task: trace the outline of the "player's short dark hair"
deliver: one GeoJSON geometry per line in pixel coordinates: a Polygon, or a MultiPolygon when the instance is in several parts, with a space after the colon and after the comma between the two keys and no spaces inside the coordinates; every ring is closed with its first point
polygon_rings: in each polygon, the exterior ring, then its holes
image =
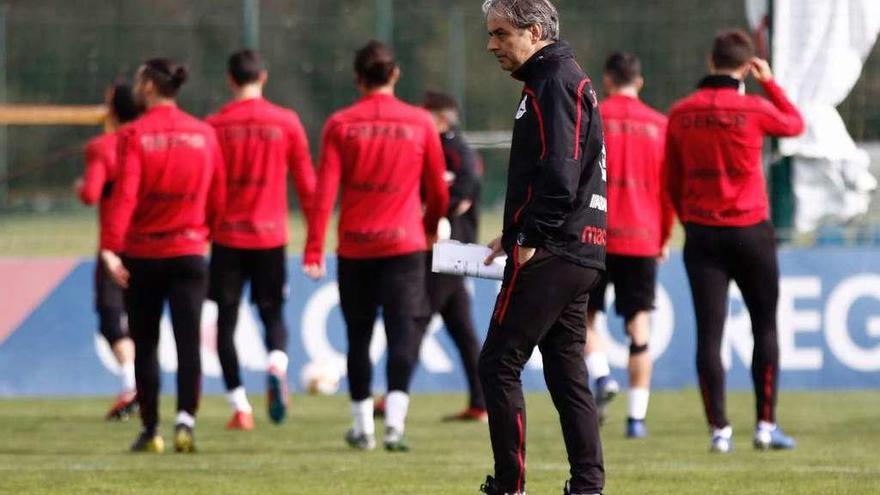
{"type": "Polygon", "coordinates": [[[159,94],[164,97],[169,98],[175,97],[188,77],[188,69],[183,65],[168,58],[153,58],[144,62],[142,76],[147,80],[151,81],[156,87],[159,94]]]}
{"type": "Polygon", "coordinates": [[[135,120],[140,116],[142,109],[137,103],[134,98],[131,86],[126,82],[122,81],[118,81],[111,87],[110,110],[115,117],[119,124],[123,124],[135,120]]]}
{"type": "Polygon", "coordinates": [[[397,65],[393,51],[385,44],[379,41],[371,40],[356,52],[354,64],[354,69],[359,82],[368,88],[373,88],[385,85],[390,81],[397,65]]]}
{"type": "Polygon", "coordinates": [[[260,73],[266,70],[265,64],[260,56],[256,51],[249,49],[243,49],[232,54],[228,60],[228,72],[233,81],[240,86],[248,84],[256,81],[260,78],[260,73]]]}
{"type": "Polygon", "coordinates": [[[446,93],[435,91],[427,91],[423,98],[422,106],[426,109],[432,111],[443,111],[448,110],[459,111],[459,106],[457,100],[452,96],[446,93]]]}
{"type": "Polygon", "coordinates": [[[640,59],[632,53],[624,52],[616,52],[607,57],[604,67],[604,73],[609,77],[613,84],[619,87],[628,86],[634,83],[641,75],[642,71],[640,59]]]}
{"type": "Polygon", "coordinates": [[[742,30],[737,29],[731,30],[723,31],[716,35],[713,45],[711,56],[712,63],[716,69],[736,69],[749,62],[755,55],[755,49],[754,44],[750,36],[742,30]]]}

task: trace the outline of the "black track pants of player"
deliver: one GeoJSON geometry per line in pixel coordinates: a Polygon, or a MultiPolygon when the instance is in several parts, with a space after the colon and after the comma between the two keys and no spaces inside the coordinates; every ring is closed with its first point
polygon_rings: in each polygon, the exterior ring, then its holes
{"type": "Polygon", "coordinates": [[[501,492],[521,492],[525,490],[526,426],[525,407],[520,373],[537,345],[542,354],[545,380],[559,415],[570,466],[572,493],[601,493],[604,483],[604,468],[595,402],[589,390],[583,351],[585,336],[583,325],[589,290],[597,283],[601,271],[572,264],[539,248],[533,258],[521,265],[516,264],[518,247],[508,259],[501,291],[498,297],[487,337],[480,356],[479,371],[488,408],[491,441],[495,460],[495,477],[501,492]]]}
{"type": "Polygon", "coordinates": [[[736,282],[750,315],[755,344],[753,352],[751,370],[756,398],[756,416],[759,421],[775,422],[779,354],[776,317],[779,289],[779,275],[774,230],[768,221],[749,227],[714,227],[691,224],[686,225],[686,242],[684,250],[684,260],[690,282],[697,323],[697,368],[706,416],[710,426],[721,428],[729,425],[725,408],[725,374],[721,360],[721,346],[725,321],[728,309],[728,290],[731,279],[736,282]]]}
{"type": "Polygon", "coordinates": [[[445,325],[459,352],[464,367],[470,394],[469,407],[485,409],[485,402],[477,371],[477,365],[480,349],[475,330],[471,309],[471,298],[466,289],[463,277],[445,274],[432,273],[428,275],[428,292],[432,313],[440,313],[445,325]]]}
{"type": "Polygon", "coordinates": [[[201,376],[200,345],[200,325],[202,304],[205,298],[207,286],[207,266],[202,256],[183,256],[163,259],[127,258],[123,262],[130,273],[129,288],[125,291],[126,307],[129,318],[129,332],[135,344],[135,364],[137,392],[143,426],[149,431],[154,431],[158,424],[158,402],[160,386],[160,373],[158,351],[161,318],[164,305],[168,301],[177,351],[178,366],[177,377],[177,409],[195,416],[199,399],[201,376]]]}
{"type": "Polygon", "coordinates": [[[365,259],[338,258],[338,279],[341,307],[346,325],[348,344],[347,362],[350,396],[353,401],[361,401],[371,397],[372,363],[368,353],[378,312],[381,307],[387,339],[387,377],[388,391],[408,392],[411,378],[417,362],[425,321],[429,314],[425,275],[425,253],[418,252],[399,256],[365,259]]]}
{"type": "Polygon", "coordinates": [[[274,350],[287,351],[288,332],[283,317],[283,310],[286,288],[286,255],[284,246],[267,249],[243,249],[214,244],[211,253],[209,298],[218,304],[217,338],[217,348],[226,387],[229,392],[241,386],[240,369],[234,340],[242,294],[245,283],[250,282],[251,300],[256,305],[265,329],[265,344],[268,351],[274,350]]]}

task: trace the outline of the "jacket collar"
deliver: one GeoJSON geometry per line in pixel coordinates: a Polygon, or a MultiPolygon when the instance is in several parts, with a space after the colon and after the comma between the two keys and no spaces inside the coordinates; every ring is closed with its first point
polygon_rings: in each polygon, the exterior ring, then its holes
{"type": "Polygon", "coordinates": [[[526,82],[535,77],[546,63],[550,61],[555,61],[567,58],[574,58],[574,52],[568,43],[563,41],[558,41],[543,48],[530,57],[525,63],[516,70],[511,73],[512,77],[518,80],[526,82]]]}
{"type": "Polygon", "coordinates": [[[698,85],[698,88],[703,89],[732,89],[739,90],[742,81],[727,75],[708,75],[702,79],[698,85]]]}

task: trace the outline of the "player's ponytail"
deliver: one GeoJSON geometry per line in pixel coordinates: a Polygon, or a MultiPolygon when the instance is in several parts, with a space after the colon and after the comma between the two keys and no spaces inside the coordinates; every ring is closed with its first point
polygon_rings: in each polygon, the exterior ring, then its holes
{"type": "Polygon", "coordinates": [[[185,82],[188,78],[188,70],[183,66],[181,65],[176,67],[171,77],[172,82],[178,90],[185,82]]]}
{"type": "Polygon", "coordinates": [[[397,68],[397,64],[392,50],[386,45],[380,41],[372,40],[359,50],[356,53],[354,65],[355,72],[359,83],[369,89],[386,85],[390,82],[397,68]]]}
{"type": "Polygon", "coordinates": [[[159,94],[164,97],[168,98],[172,98],[176,97],[181,87],[186,81],[188,77],[188,71],[184,65],[167,58],[154,58],[146,61],[142,67],[142,77],[146,80],[153,82],[159,94]]]}

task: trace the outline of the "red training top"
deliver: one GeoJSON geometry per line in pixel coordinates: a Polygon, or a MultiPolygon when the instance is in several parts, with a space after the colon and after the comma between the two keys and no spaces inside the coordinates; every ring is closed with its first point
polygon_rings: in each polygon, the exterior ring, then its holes
{"type": "Polygon", "coordinates": [[[804,131],[803,119],[797,109],[786,97],[782,89],[772,80],[761,84],[770,101],[759,96],[742,94],[738,91],[739,81],[728,76],[710,76],[705,78],[696,92],[676,103],[670,112],[666,148],[667,187],[670,197],[681,221],[712,226],[750,226],[769,219],[769,210],[762,164],[763,140],[765,136],[796,136],[804,131]]]}
{"type": "Polygon", "coordinates": [[[448,206],[448,190],[444,179],[445,161],[438,133],[429,112],[405,103],[390,95],[374,94],[361,98],[357,103],[332,115],[325,125],[322,140],[322,149],[313,214],[310,220],[304,263],[321,263],[326,230],[340,184],[342,191],[338,255],[349,258],[374,258],[406,254],[427,249],[426,232],[435,233],[439,219],[444,215],[448,206]],[[424,217],[420,190],[425,199],[424,217]]]}
{"type": "Polygon", "coordinates": [[[310,205],[315,186],[315,176],[306,135],[298,115],[294,112],[273,104],[261,97],[228,103],[217,113],[205,119],[217,130],[217,136],[225,161],[227,196],[224,213],[214,237],[214,242],[229,247],[248,249],[268,249],[285,245],[288,240],[287,216],[288,212],[286,177],[289,167],[301,205],[310,205]]]}
{"type": "Polygon", "coordinates": [[[600,105],[607,157],[607,198],[608,224],[607,253],[619,255],[653,257],[659,255],[670,234],[674,213],[662,186],[664,148],[667,120],[664,115],[654,110],[636,98],[619,94],[608,97],[600,105]]]}
{"type": "Polygon", "coordinates": [[[84,204],[91,205],[99,202],[99,210],[98,214],[101,240],[104,236],[105,226],[111,210],[110,195],[115,181],[118,175],[117,156],[117,132],[103,134],[92,139],[87,143],[85,151],[86,163],[82,186],[77,190],[79,198],[84,204]]]}
{"type": "Polygon", "coordinates": [[[164,258],[188,255],[203,255],[212,227],[222,213],[225,187],[223,160],[214,128],[172,105],[158,105],[149,110],[139,119],[121,128],[119,132],[119,160],[120,174],[112,194],[113,207],[107,220],[102,248],[140,258],[164,258]]]}

